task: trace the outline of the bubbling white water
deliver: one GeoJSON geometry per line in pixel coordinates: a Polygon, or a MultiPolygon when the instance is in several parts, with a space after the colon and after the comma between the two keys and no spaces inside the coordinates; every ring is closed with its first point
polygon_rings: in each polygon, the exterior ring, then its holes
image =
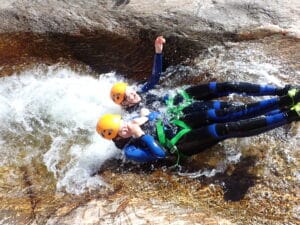
{"type": "Polygon", "coordinates": [[[93,176],[101,166],[106,159],[117,157],[119,152],[112,142],[103,139],[95,132],[95,127],[98,117],[105,113],[120,113],[120,107],[116,106],[109,98],[109,90],[111,86],[118,78],[114,73],[104,74],[98,79],[87,74],[75,72],[68,68],[62,68],[56,66],[38,68],[8,77],[0,78],[0,154],[1,158],[0,165],[29,165],[34,157],[40,158],[50,172],[52,172],[57,180],[57,190],[65,190],[70,193],[80,194],[88,189],[94,188],[104,184],[99,176],[93,176]]]}

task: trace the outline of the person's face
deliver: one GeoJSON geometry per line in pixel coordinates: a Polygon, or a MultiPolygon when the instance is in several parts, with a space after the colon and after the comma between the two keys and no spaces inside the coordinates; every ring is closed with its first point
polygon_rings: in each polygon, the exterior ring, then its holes
{"type": "Polygon", "coordinates": [[[125,98],[123,102],[122,103],[123,106],[131,106],[136,104],[140,102],[141,101],[141,97],[137,94],[137,92],[130,87],[127,87],[126,90],[125,94],[125,98]]]}
{"type": "Polygon", "coordinates": [[[131,130],[128,125],[128,123],[122,120],[120,126],[118,133],[119,136],[123,138],[128,138],[132,136],[133,135],[131,130]]]}

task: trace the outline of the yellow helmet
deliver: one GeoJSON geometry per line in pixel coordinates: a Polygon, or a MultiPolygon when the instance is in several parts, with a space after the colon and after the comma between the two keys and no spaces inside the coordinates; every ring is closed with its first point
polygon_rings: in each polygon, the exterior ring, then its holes
{"type": "Polygon", "coordinates": [[[128,84],[123,82],[119,82],[115,84],[114,84],[112,88],[111,89],[110,95],[112,99],[115,103],[120,105],[124,100],[125,99],[125,95],[126,89],[128,85],[128,84]]]}
{"type": "Polygon", "coordinates": [[[106,114],[99,118],[99,119],[97,123],[96,129],[99,134],[104,138],[110,140],[116,137],[118,133],[120,127],[121,121],[121,115],[115,114],[106,114]]]}

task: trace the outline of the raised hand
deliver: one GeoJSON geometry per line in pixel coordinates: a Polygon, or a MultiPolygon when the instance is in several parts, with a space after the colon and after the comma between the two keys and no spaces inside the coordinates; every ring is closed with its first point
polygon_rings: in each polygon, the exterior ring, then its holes
{"type": "Polygon", "coordinates": [[[165,38],[162,36],[158,36],[155,41],[155,52],[158,53],[162,53],[163,48],[163,44],[167,43],[166,42],[165,38]]]}

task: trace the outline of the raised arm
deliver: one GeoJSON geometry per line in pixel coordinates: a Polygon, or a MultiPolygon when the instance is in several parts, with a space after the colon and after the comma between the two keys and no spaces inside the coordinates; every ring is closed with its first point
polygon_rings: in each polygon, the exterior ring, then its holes
{"type": "Polygon", "coordinates": [[[163,44],[166,42],[162,35],[156,38],[155,43],[155,53],[151,76],[149,78],[146,83],[142,86],[141,91],[142,92],[146,92],[154,87],[159,81],[162,71],[162,58],[163,44]]]}

